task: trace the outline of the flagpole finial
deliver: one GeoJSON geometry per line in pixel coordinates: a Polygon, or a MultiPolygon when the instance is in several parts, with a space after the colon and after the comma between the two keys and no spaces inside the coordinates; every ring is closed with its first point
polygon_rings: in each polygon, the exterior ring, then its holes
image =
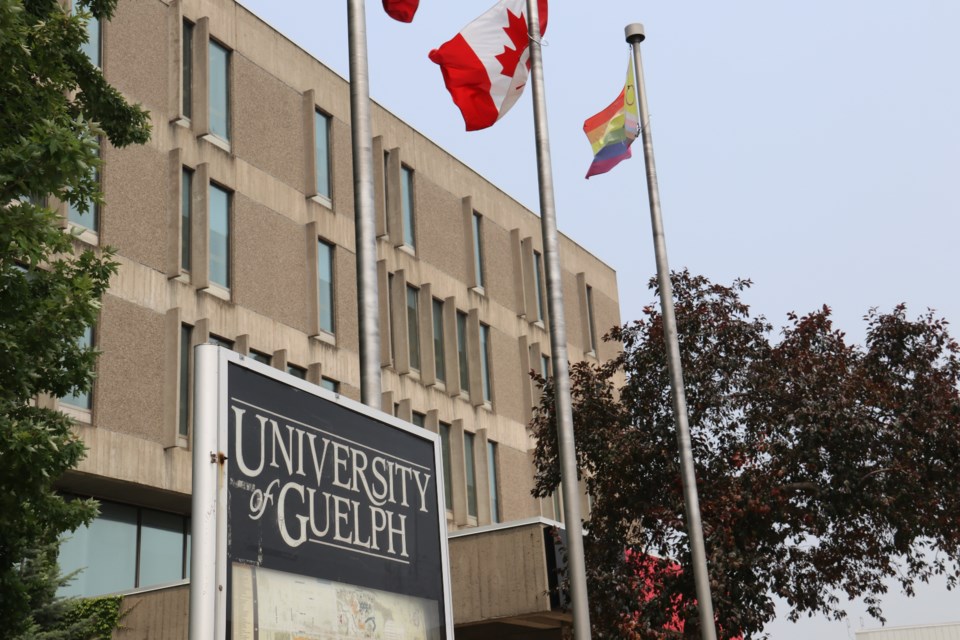
{"type": "Polygon", "coordinates": [[[625,31],[626,41],[631,44],[642,42],[645,38],[645,31],[642,23],[633,23],[625,26],[625,31]]]}

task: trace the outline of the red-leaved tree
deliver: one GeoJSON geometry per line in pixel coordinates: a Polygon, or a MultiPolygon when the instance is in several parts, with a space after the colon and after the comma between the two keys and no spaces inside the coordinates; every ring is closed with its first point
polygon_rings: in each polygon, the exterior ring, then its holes
{"type": "MultiPolygon", "coordinates": [[[[789,603],[791,619],[816,614],[839,618],[844,614],[838,594],[863,598],[871,614],[882,620],[880,600],[888,580],[896,581],[908,595],[916,583],[943,574],[952,588],[960,575],[960,359],[945,322],[930,312],[910,320],[902,304],[889,313],[868,311],[865,344],[852,344],[833,326],[828,306],[803,316],[791,314],[777,341],[771,340],[772,326],[762,317],[754,317],[739,296],[751,283],[741,279],[725,287],[684,271],[672,275],[685,384],[714,607],[721,638],[758,637],[774,615],[774,594],[789,603]]],[[[585,540],[592,623],[596,638],[643,638],[698,637],[694,579],[690,561],[674,419],[659,306],[650,305],[639,321],[612,330],[606,338],[623,344],[620,356],[604,364],[577,363],[571,369],[578,464],[593,502],[585,540]],[[636,558],[647,557],[643,577],[638,579],[636,558]]],[[[531,425],[537,438],[535,494],[547,497],[560,484],[552,390],[549,384],[531,425]]]]}

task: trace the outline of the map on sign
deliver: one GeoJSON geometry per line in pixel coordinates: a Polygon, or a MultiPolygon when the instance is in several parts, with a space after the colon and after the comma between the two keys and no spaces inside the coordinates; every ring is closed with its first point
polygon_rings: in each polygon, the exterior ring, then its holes
{"type": "Polygon", "coordinates": [[[440,634],[434,623],[438,618],[438,604],[434,601],[240,564],[232,566],[233,640],[367,640],[439,640],[440,634]]]}

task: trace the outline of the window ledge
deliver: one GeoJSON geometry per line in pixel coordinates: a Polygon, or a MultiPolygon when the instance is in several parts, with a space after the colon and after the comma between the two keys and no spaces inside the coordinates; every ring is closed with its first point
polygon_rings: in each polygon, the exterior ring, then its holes
{"type": "Polygon", "coordinates": [[[190,118],[185,116],[181,114],[179,114],[169,122],[170,124],[182,127],[188,129],[192,128],[192,122],[190,118]]]}
{"type": "Polygon", "coordinates": [[[334,346],[337,344],[335,334],[322,330],[317,334],[310,336],[314,339],[327,344],[334,346]]]}
{"type": "Polygon", "coordinates": [[[214,134],[207,134],[200,136],[200,139],[205,141],[218,148],[228,153],[232,153],[231,143],[228,141],[214,134]]]}
{"type": "Polygon", "coordinates": [[[317,203],[326,208],[332,210],[332,200],[325,196],[318,194],[314,195],[310,196],[309,195],[307,199],[317,203]]]}
{"type": "Polygon", "coordinates": [[[413,257],[417,256],[415,248],[409,245],[405,244],[398,245],[397,249],[403,252],[408,254],[413,257]]]}
{"type": "Polygon", "coordinates": [[[231,289],[212,283],[206,288],[200,290],[211,296],[228,302],[232,301],[231,289]]]}
{"type": "Polygon", "coordinates": [[[58,404],[58,409],[63,413],[69,416],[76,422],[86,424],[92,424],[92,410],[74,406],[61,401],[58,404]]]}
{"type": "Polygon", "coordinates": [[[480,285],[472,287],[471,286],[470,290],[480,296],[485,297],[486,297],[485,290],[484,286],[480,285]]]}
{"type": "Polygon", "coordinates": [[[75,238],[84,243],[95,246],[99,246],[99,236],[98,232],[69,221],[67,224],[67,229],[75,238]]]}

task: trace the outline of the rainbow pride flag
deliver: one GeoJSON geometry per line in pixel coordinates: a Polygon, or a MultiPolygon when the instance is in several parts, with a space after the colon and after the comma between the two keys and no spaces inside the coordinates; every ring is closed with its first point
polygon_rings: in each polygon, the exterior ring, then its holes
{"type": "Polygon", "coordinates": [[[629,63],[625,85],[619,96],[605,109],[585,121],[583,129],[591,144],[594,155],[594,159],[587,172],[586,178],[607,172],[623,160],[631,157],[630,145],[639,133],[639,116],[633,67],[629,63]]]}

